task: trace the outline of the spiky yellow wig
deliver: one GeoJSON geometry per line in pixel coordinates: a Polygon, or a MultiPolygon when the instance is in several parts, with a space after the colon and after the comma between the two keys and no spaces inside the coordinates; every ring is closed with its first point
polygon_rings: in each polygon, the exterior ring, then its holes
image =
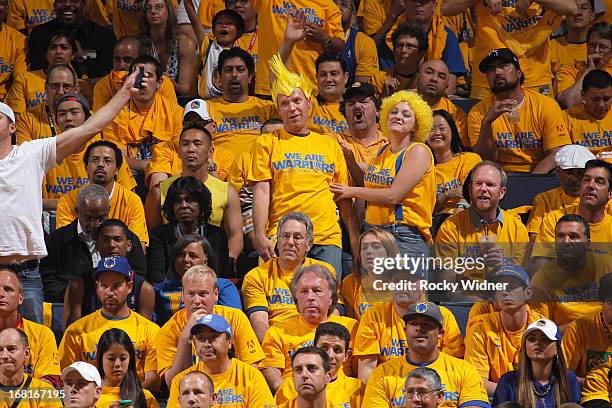
{"type": "Polygon", "coordinates": [[[295,89],[300,88],[308,99],[310,99],[312,93],[313,87],[312,83],[301,73],[299,75],[288,70],[283,63],[279,54],[277,52],[268,62],[270,69],[275,76],[275,79],[272,84],[271,89],[272,98],[275,105],[277,105],[277,99],[278,95],[288,96],[292,94],[295,89]]]}
{"type": "Polygon", "coordinates": [[[433,126],[433,115],[430,107],[419,95],[412,91],[404,91],[397,92],[383,100],[380,111],[379,122],[384,135],[389,138],[389,131],[387,126],[387,122],[390,111],[399,103],[403,102],[407,102],[413,110],[415,117],[415,127],[412,141],[421,142],[425,142],[433,126]]]}

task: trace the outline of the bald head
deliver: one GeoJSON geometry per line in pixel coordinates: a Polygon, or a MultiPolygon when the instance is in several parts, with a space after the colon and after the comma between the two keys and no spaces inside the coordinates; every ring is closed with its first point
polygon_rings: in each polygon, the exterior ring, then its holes
{"type": "MultiPolygon", "coordinates": [[[[27,337],[23,331],[12,328],[1,330],[0,335],[0,374],[5,377],[13,377],[21,375],[21,379],[17,378],[18,384],[22,378],[25,363],[28,358],[30,353],[28,345],[27,337]]],[[[10,385],[18,385],[16,384],[4,384],[5,386],[10,385]]]]}
{"type": "Polygon", "coordinates": [[[143,42],[140,38],[133,36],[124,36],[118,40],[113,50],[113,70],[118,71],[127,71],[133,60],[137,58],[138,56],[146,54],[146,48],[143,42]]]}
{"type": "Polygon", "coordinates": [[[210,408],[215,404],[216,396],[213,383],[209,376],[202,372],[198,371],[194,371],[187,374],[182,378],[179,384],[179,408],[210,408]]]}
{"type": "Polygon", "coordinates": [[[442,60],[429,60],[422,64],[419,71],[417,79],[417,92],[427,101],[430,106],[436,104],[444,94],[448,86],[450,73],[447,66],[442,60]]]}

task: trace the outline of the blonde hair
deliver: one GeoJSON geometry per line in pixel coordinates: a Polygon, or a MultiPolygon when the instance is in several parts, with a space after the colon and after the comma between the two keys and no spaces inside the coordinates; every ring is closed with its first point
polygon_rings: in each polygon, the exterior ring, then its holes
{"type": "Polygon", "coordinates": [[[208,266],[204,265],[195,265],[188,269],[184,274],[181,281],[184,287],[186,281],[194,282],[201,281],[206,276],[210,276],[213,281],[213,288],[217,288],[217,276],[214,270],[208,266]]]}
{"type": "Polygon", "coordinates": [[[380,118],[379,122],[384,135],[388,138],[389,134],[387,123],[390,111],[398,104],[402,102],[408,103],[413,111],[415,116],[415,126],[413,135],[410,141],[422,142],[426,141],[433,125],[433,113],[429,106],[419,95],[412,91],[404,91],[397,92],[383,100],[380,112],[380,118]]]}
{"type": "Polygon", "coordinates": [[[312,83],[305,77],[303,73],[297,74],[288,70],[285,66],[279,54],[277,52],[268,62],[271,72],[276,76],[271,87],[271,93],[274,104],[277,105],[277,99],[278,95],[289,96],[298,88],[302,90],[307,99],[310,99],[312,93],[313,87],[312,83]]]}

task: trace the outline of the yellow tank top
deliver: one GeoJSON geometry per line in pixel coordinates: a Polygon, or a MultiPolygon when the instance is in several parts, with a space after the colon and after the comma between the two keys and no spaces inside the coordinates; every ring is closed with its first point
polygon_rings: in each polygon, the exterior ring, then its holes
{"type": "MultiPolygon", "coordinates": [[[[210,175],[209,175],[204,183],[204,184],[209,190],[211,194],[212,206],[212,213],[210,217],[209,224],[222,228],[222,224],[224,212],[227,207],[228,187],[228,183],[220,180],[210,175]]],[[[174,176],[160,182],[161,204],[163,206],[169,187],[179,176],[174,176]]]]}
{"type": "MultiPolygon", "coordinates": [[[[431,157],[431,166],[411,192],[403,199],[402,203],[395,206],[391,206],[375,203],[367,203],[365,218],[367,223],[379,225],[390,224],[402,224],[417,227],[426,241],[431,241],[431,235],[429,230],[432,224],[432,214],[436,198],[436,188],[433,156],[429,153],[431,157]]],[[[405,156],[413,147],[420,143],[412,143],[404,149],[395,153],[391,151],[390,145],[386,145],[378,155],[368,164],[364,179],[364,187],[369,188],[390,188],[405,156]]]]}

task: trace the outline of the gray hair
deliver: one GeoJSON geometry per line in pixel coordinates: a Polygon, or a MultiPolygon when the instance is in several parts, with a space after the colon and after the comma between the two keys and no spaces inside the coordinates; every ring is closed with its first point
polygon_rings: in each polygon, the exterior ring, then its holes
{"type": "Polygon", "coordinates": [[[106,202],[108,208],[110,199],[108,191],[103,187],[99,185],[94,184],[81,187],[78,193],[77,198],[77,208],[83,208],[86,201],[95,201],[102,200],[106,202]]]}
{"type": "Polygon", "coordinates": [[[444,388],[440,377],[438,373],[433,369],[426,367],[419,367],[409,372],[405,380],[406,384],[411,378],[418,379],[425,381],[428,385],[433,391],[440,391],[444,388]]]}
{"type": "Polygon", "coordinates": [[[492,161],[488,160],[484,160],[473,167],[470,173],[471,175],[475,174],[476,171],[482,167],[486,166],[490,166],[493,167],[499,171],[501,182],[501,187],[506,187],[508,178],[507,174],[503,168],[499,163],[492,161]]]}
{"type": "Polygon", "coordinates": [[[328,316],[332,313],[336,306],[338,301],[338,282],[335,275],[326,266],[319,264],[311,264],[313,265],[299,267],[296,271],[290,283],[290,291],[297,308],[298,304],[297,296],[297,285],[305,273],[313,273],[318,277],[326,280],[327,281],[331,298],[331,304],[328,311],[328,316]]]}
{"type": "Polygon", "coordinates": [[[280,220],[278,224],[277,233],[277,242],[280,242],[281,235],[281,231],[285,223],[290,220],[294,220],[299,222],[305,225],[306,229],[306,233],[309,243],[312,243],[314,240],[314,231],[313,224],[310,218],[305,214],[301,212],[289,212],[283,216],[280,220]]]}

